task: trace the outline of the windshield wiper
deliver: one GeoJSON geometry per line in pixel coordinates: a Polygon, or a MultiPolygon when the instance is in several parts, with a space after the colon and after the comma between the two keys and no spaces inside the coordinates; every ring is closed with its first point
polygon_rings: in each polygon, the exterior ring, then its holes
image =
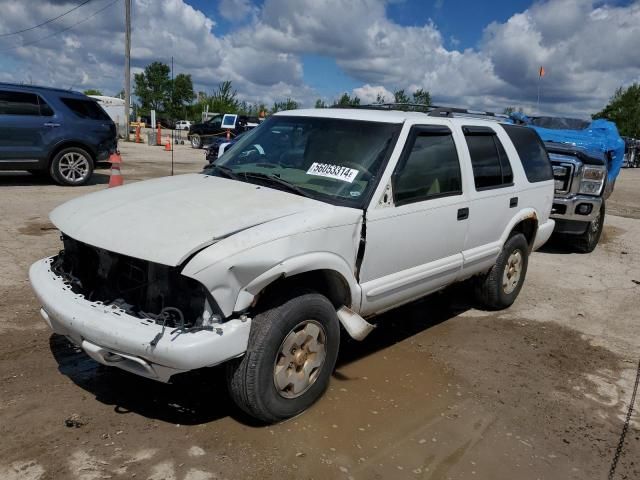
{"type": "Polygon", "coordinates": [[[258,172],[240,172],[236,175],[240,176],[241,175],[248,179],[251,178],[261,180],[283,187],[289,191],[308,198],[312,198],[314,197],[305,191],[305,190],[278,177],[258,172]]]}
{"type": "Polygon", "coordinates": [[[241,180],[239,175],[232,170],[231,168],[221,165],[211,164],[213,165],[206,166],[208,167],[204,170],[213,170],[217,171],[221,173],[226,177],[230,179],[239,180],[241,180]]]}

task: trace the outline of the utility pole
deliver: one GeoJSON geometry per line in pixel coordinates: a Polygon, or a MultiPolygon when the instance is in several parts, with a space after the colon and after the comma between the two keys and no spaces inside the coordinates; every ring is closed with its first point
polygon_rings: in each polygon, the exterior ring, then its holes
{"type": "Polygon", "coordinates": [[[130,89],[131,85],[130,76],[130,61],[131,39],[131,0],[124,0],[125,6],[125,83],[125,113],[124,111],[125,119],[125,130],[126,128],[125,137],[126,141],[130,140],[129,134],[130,128],[130,103],[131,93],[130,89]]]}

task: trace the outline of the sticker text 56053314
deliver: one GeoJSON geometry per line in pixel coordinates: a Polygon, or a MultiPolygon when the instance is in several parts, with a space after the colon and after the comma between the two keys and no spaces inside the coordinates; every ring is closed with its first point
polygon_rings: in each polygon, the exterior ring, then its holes
{"type": "Polygon", "coordinates": [[[326,177],[344,181],[350,183],[352,183],[356,176],[358,175],[359,171],[348,167],[338,165],[326,164],[314,162],[310,167],[306,173],[312,175],[326,177]]]}

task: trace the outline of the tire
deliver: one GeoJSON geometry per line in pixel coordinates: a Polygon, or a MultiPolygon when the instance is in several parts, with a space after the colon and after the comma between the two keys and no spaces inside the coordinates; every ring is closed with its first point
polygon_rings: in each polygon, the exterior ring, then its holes
{"type": "Polygon", "coordinates": [[[573,238],[576,251],[580,253],[591,253],[596,247],[602,234],[605,216],[605,205],[604,201],[596,218],[588,224],[586,231],[584,233],[573,238]]]}
{"type": "Polygon", "coordinates": [[[335,309],[326,297],[315,293],[305,293],[257,315],[252,322],[247,351],[244,356],[227,363],[227,383],[230,396],[243,411],[262,422],[275,423],[297,415],[311,406],[326,390],[337,359],[340,339],[340,329],[335,309]],[[324,343],[324,360],[320,357],[324,343]],[[291,379],[298,379],[300,383],[293,383],[291,379]]]}
{"type": "Polygon", "coordinates": [[[86,150],[76,147],[71,147],[63,149],[56,154],[51,162],[49,171],[51,176],[57,184],[67,186],[78,186],[86,184],[93,174],[94,164],[90,154],[86,150]]]}
{"type": "Polygon", "coordinates": [[[199,134],[194,134],[190,136],[190,139],[192,147],[198,149],[202,147],[202,140],[199,134]]]}
{"type": "Polygon", "coordinates": [[[478,300],[486,308],[492,310],[499,310],[507,308],[513,304],[517,297],[525,280],[528,264],[529,245],[523,234],[517,233],[510,236],[506,242],[495,264],[488,273],[477,279],[476,288],[476,296],[478,300]]]}

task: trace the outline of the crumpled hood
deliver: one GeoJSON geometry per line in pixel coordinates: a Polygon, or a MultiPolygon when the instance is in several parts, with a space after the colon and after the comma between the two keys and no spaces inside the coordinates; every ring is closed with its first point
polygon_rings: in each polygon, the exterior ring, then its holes
{"type": "Polygon", "coordinates": [[[324,203],[293,194],[252,184],[199,174],[189,174],[146,181],[97,192],[71,200],[53,210],[49,218],[60,231],[74,239],[106,250],[170,266],[177,266],[195,252],[221,239],[260,224],[308,210],[314,210],[333,207],[324,203]]]}

